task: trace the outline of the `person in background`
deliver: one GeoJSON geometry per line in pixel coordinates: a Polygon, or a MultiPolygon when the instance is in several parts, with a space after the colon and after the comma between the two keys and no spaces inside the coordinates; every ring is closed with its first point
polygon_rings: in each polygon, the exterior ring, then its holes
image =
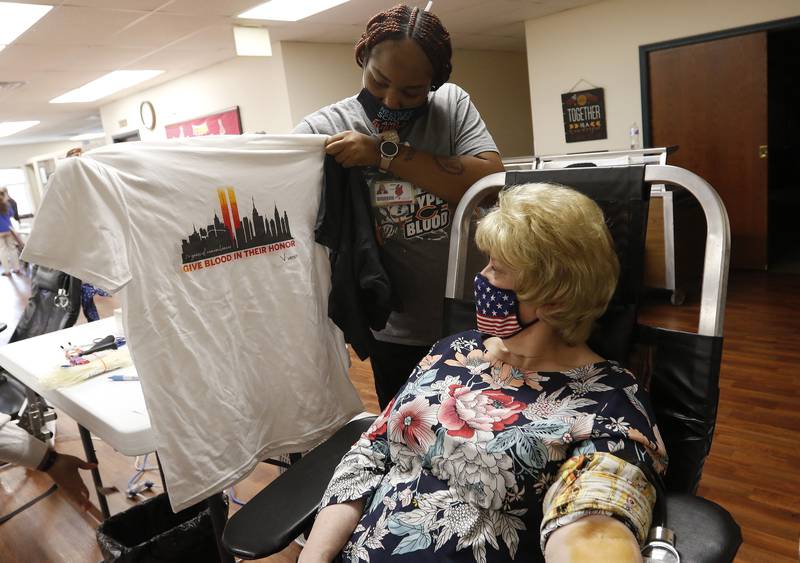
{"type": "Polygon", "coordinates": [[[12,198],[11,198],[9,194],[8,199],[8,201],[11,208],[13,212],[13,216],[14,220],[18,222],[19,224],[20,220],[17,202],[12,198]]]}
{"type": "Polygon", "coordinates": [[[440,336],[441,320],[452,213],[465,191],[480,178],[504,169],[497,147],[466,91],[448,81],[452,69],[450,36],[437,15],[402,4],[373,16],[355,49],[355,61],[363,70],[361,92],[303,118],[293,132],[327,134],[326,151],[345,167],[364,167],[385,268],[402,306],[393,311],[384,330],[375,333],[370,355],[379,404],[383,409],[406,380],[415,365],[440,336]]]}
{"type": "MultiPolygon", "coordinates": [[[[82,283],[81,288],[81,307],[84,315],[88,322],[98,321],[100,317],[94,302],[94,296],[108,297],[110,295],[103,290],[87,283],[82,283]]],[[[81,156],[83,151],[81,147],[76,147],[67,152],[66,157],[77,157],[81,156]]]]}
{"type": "Polygon", "coordinates": [[[9,276],[13,273],[20,274],[19,248],[23,246],[22,241],[14,229],[12,222],[15,213],[11,204],[7,188],[4,186],[0,188],[0,262],[4,268],[3,275],[9,276]]]}
{"type": "Polygon", "coordinates": [[[327,563],[341,553],[346,561],[405,562],[439,561],[492,563],[529,562],[637,562],[651,524],[658,476],[666,470],[666,453],[647,394],[628,370],[599,356],[585,344],[595,321],[604,313],[618,283],[619,263],[602,211],[591,199],[569,188],[547,184],[525,184],[502,191],[497,205],[478,225],[475,242],[491,259],[474,281],[477,329],[441,339],[418,365],[400,392],[339,463],[322,499],[320,510],[299,562],[327,563]]]}
{"type": "Polygon", "coordinates": [[[90,506],[89,493],[79,474],[78,469],[96,469],[96,464],[89,463],[71,455],[59,453],[49,448],[46,443],[36,439],[11,421],[9,415],[0,413],[0,462],[15,464],[47,473],[54,482],[75,502],[82,508],[86,509],[90,506]]]}

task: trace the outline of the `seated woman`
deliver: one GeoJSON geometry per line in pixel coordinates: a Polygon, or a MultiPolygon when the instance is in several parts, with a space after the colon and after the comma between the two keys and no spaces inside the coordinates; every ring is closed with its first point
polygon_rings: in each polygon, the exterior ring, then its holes
{"type": "Polygon", "coordinates": [[[605,310],[617,284],[619,265],[601,209],[590,199],[569,188],[545,184],[525,184],[501,192],[498,205],[480,223],[475,236],[479,247],[490,256],[489,265],[474,279],[478,329],[440,340],[417,366],[405,386],[339,464],[323,498],[322,507],[299,561],[330,561],[340,553],[346,561],[508,561],[555,561],[637,561],[650,525],[656,490],[649,479],[666,468],[666,455],[647,396],[629,371],[596,355],[586,344],[593,323],[605,310]]]}

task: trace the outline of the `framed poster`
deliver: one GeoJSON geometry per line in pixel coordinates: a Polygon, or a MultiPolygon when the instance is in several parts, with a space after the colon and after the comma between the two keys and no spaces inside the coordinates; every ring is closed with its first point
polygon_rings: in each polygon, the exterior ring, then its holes
{"type": "Polygon", "coordinates": [[[211,135],[223,135],[242,134],[241,118],[238,105],[234,107],[215,113],[165,126],[167,139],[173,138],[188,137],[211,135]]]}
{"type": "Polygon", "coordinates": [[[604,101],[604,88],[595,88],[593,89],[565,93],[561,95],[566,143],[603,139],[607,139],[606,115],[604,101]]]}

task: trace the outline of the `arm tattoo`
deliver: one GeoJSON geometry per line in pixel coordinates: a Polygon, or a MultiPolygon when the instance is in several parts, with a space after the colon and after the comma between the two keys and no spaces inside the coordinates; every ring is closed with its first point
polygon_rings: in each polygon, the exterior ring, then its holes
{"type": "Polygon", "coordinates": [[[459,156],[447,157],[435,155],[434,160],[441,170],[446,173],[454,175],[461,175],[464,171],[464,165],[459,156]]]}
{"type": "Polygon", "coordinates": [[[408,146],[407,149],[405,156],[403,158],[404,161],[411,161],[415,156],[417,152],[417,150],[410,146],[408,146]]]}

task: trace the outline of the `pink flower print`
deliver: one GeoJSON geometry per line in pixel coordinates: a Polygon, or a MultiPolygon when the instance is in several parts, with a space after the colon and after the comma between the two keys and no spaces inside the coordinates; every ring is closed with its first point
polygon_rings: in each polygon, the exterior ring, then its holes
{"type": "Polygon", "coordinates": [[[440,360],[442,356],[441,354],[437,355],[430,355],[430,354],[421,359],[418,365],[421,371],[427,371],[440,360]]]}
{"type": "Polygon", "coordinates": [[[500,360],[493,362],[490,371],[481,373],[481,379],[493,389],[506,389],[513,390],[522,386],[526,385],[535,390],[541,391],[542,387],[539,382],[542,381],[548,381],[549,377],[540,375],[538,372],[522,370],[500,360]]]}
{"type": "Polygon", "coordinates": [[[392,413],[388,423],[389,439],[394,442],[403,443],[414,452],[421,455],[425,453],[435,440],[435,435],[432,428],[436,423],[436,405],[430,405],[424,397],[418,396],[413,401],[403,404],[392,413]]]}
{"type": "Polygon", "coordinates": [[[439,422],[447,429],[448,435],[466,438],[472,438],[476,430],[489,431],[499,431],[517,420],[521,411],[527,406],[523,403],[515,400],[510,396],[498,390],[492,390],[474,391],[467,387],[455,384],[449,387],[449,396],[442,403],[438,413],[439,422]]]}
{"type": "Polygon", "coordinates": [[[395,402],[395,398],[393,398],[377,419],[372,424],[365,434],[370,441],[383,434],[386,432],[386,425],[395,402]]]}
{"type": "Polygon", "coordinates": [[[490,364],[488,360],[485,356],[483,350],[476,349],[469,352],[466,356],[460,352],[456,352],[455,359],[446,360],[444,364],[456,367],[461,367],[467,370],[473,376],[478,375],[489,367],[490,364]]]}

